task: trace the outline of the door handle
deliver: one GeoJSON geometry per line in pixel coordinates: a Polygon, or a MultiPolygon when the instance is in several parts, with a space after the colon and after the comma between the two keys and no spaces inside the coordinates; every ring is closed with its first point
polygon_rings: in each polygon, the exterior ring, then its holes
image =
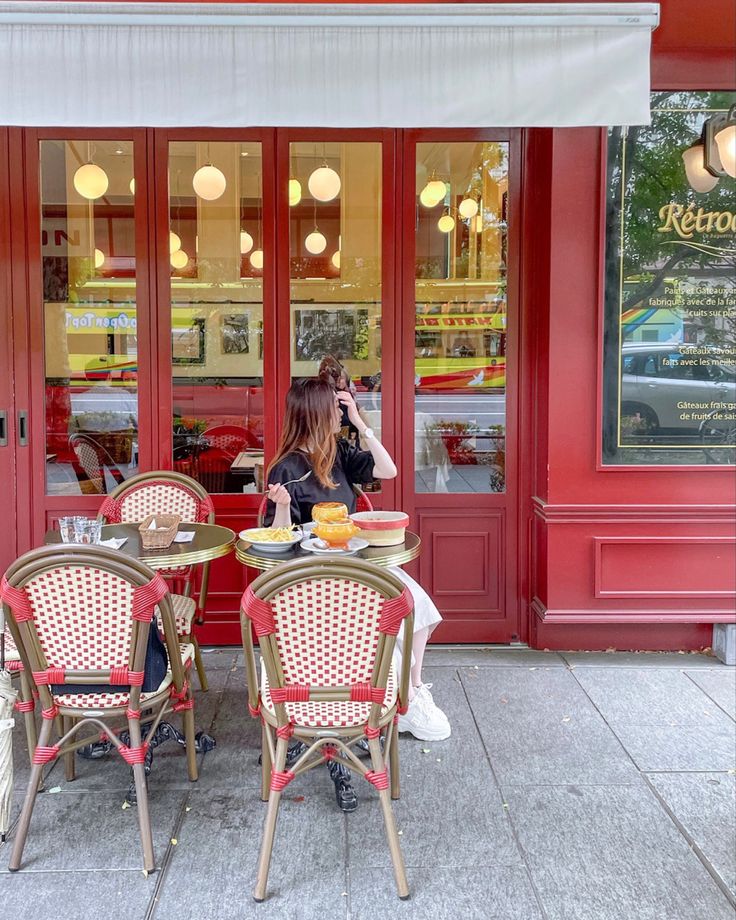
{"type": "Polygon", "coordinates": [[[7,414],[7,410],[0,410],[0,447],[4,447],[8,446],[7,414]]]}
{"type": "Polygon", "coordinates": [[[25,411],[18,411],[18,442],[19,446],[28,446],[28,413],[25,411]]]}

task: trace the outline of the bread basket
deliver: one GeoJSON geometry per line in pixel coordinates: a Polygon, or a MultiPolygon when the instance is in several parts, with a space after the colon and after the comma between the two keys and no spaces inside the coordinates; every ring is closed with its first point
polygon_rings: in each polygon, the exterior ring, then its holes
{"type": "Polygon", "coordinates": [[[161,549],[169,547],[176,536],[181,517],[176,514],[150,514],[139,525],[139,529],[141,544],[144,549],[161,549]],[[155,521],[155,528],[150,527],[155,521]]]}

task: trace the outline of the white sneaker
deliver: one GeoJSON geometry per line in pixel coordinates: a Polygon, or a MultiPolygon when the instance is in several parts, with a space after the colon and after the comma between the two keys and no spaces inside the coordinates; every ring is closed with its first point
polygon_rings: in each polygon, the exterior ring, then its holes
{"type": "Polygon", "coordinates": [[[430,685],[423,684],[415,690],[414,697],[409,704],[407,714],[399,715],[398,726],[399,732],[410,732],[416,739],[428,741],[438,741],[448,739],[451,734],[451,727],[445,714],[435,704],[429,689],[430,685]]]}

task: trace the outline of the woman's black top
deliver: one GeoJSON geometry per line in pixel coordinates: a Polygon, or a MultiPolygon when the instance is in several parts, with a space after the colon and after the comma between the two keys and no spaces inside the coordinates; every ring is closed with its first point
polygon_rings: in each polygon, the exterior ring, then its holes
{"type": "MultiPolygon", "coordinates": [[[[303,482],[286,486],[292,497],[290,510],[292,523],[297,524],[307,523],[312,520],[312,507],[319,502],[342,502],[347,506],[349,514],[355,511],[356,496],[352,489],[353,484],[369,483],[373,480],[374,460],[371,452],[359,450],[342,439],[338,439],[336,460],[332,470],[332,479],[338,486],[334,489],[327,488],[313,475],[303,482]]],[[[268,484],[282,483],[300,477],[312,468],[307,456],[299,451],[287,456],[272,468],[268,477],[268,484]]],[[[264,526],[270,526],[274,520],[276,504],[268,500],[264,520],[264,526]]]]}

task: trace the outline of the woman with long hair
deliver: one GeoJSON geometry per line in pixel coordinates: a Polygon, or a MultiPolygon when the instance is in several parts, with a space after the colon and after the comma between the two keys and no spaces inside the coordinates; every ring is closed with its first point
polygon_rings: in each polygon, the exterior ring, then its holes
{"type": "MultiPolygon", "coordinates": [[[[350,390],[337,390],[324,379],[302,379],[294,382],[287,393],[285,417],[279,447],[267,475],[269,503],[263,523],[279,527],[310,522],[313,505],[323,501],[344,502],[350,514],[355,511],[356,497],[353,486],[370,482],[374,479],[393,479],[397,474],[396,466],[386,449],[361,417],[350,390]],[[358,431],[365,451],[336,436],[341,427],[343,408],[358,431]],[[313,474],[305,480],[286,487],[279,483],[299,478],[309,471],[313,474]]],[[[399,717],[399,732],[409,732],[421,740],[439,741],[450,737],[451,731],[448,719],[434,702],[429,687],[422,679],[423,658],[429,636],[441,619],[439,611],[421,586],[398,567],[393,572],[410,588],[415,606],[415,628],[411,650],[403,650],[399,635],[398,651],[412,654],[410,698],[407,714],[399,717]]],[[[340,786],[334,774],[339,805],[344,808],[340,786]]],[[[349,772],[342,768],[349,779],[349,772]]]]}

